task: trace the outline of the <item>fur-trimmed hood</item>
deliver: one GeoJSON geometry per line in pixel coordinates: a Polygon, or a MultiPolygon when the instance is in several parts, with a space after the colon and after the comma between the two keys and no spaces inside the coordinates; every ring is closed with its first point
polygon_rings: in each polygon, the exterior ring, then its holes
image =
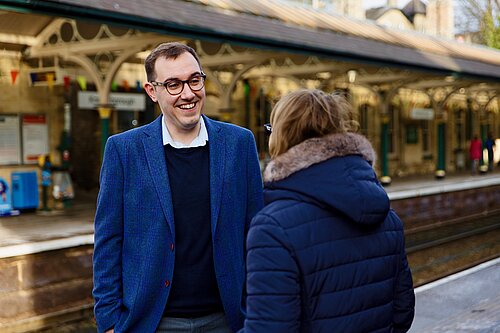
{"type": "Polygon", "coordinates": [[[264,182],[271,182],[280,180],[285,178],[296,172],[318,163],[322,162],[333,157],[340,157],[350,155],[360,155],[373,166],[377,157],[370,143],[364,136],[354,133],[346,133],[344,134],[333,134],[318,138],[311,138],[293,147],[270,162],[267,166],[264,173],[264,182]]]}
{"type": "Polygon", "coordinates": [[[371,144],[364,136],[354,133],[334,134],[318,138],[311,138],[291,148],[286,152],[271,161],[266,168],[264,174],[264,181],[266,186],[265,195],[266,204],[283,198],[311,202],[317,205],[342,212],[356,222],[367,224],[382,222],[387,214],[390,206],[388,196],[378,181],[372,166],[375,162],[376,156],[371,144]]]}

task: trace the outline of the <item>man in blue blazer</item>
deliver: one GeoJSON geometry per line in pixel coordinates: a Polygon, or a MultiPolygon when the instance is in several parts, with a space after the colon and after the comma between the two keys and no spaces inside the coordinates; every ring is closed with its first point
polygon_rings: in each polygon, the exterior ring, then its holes
{"type": "Polygon", "coordinates": [[[255,141],[251,132],[237,126],[211,120],[202,114],[205,97],[204,83],[206,78],[194,49],[179,43],[163,43],[153,50],[145,62],[148,82],[143,85],[151,99],[159,104],[163,115],[150,124],[110,137],[106,145],[100,180],[101,183],[95,219],[94,276],[95,316],[99,332],[234,332],[243,326],[241,306],[245,269],[245,237],[251,218],[263,207],[262,184],[255,141]]]}

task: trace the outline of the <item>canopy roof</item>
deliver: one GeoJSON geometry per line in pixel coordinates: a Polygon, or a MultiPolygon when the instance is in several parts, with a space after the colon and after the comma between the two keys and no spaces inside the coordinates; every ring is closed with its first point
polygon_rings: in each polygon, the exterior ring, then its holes
{"type": "MultiPolygon", "coordinates": [[[[500,51],[484,47],[470,45],[417,33],[386,28],[371,22],[361,21],[276,0],[194,0],[190,1],[168,0],[89,0],[84,2],[77,0],[0,0],[0,8],[19,10],[84,19],[90,19],[169,35],[231,43],[248,46],[329,57],[345,61],[362,62],[369,64],[437,72],[447,75],[465,76],[496,81],[500,78],[500,51]]],[[[16,31],[22,36],[34,35],[46,22],[42,21],[26,23],[5,20],[3,16],[0,22],[0,32],[16,31]]]]}

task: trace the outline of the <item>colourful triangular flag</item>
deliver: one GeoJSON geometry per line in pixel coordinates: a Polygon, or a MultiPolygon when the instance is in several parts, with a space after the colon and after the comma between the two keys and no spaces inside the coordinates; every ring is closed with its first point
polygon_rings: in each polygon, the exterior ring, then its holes
{"type": "Polygon", "coordinates": [[[11,70],[10,74],[11,74],[12,85],[14,85],[18,76],[19,72],[18,70],[11,70]]]}
{"type": "Polygon", "coordinates": [[[72,79],[68,76],[64,76],[63,80],[64,82],[64,87],[66,90],[70,88],[71,80],[72,79]]]}
{"type": "Polygon", "coordinates": [[[79,85],[81,90],[84,91],[88,90],[87,89],[87,85],[86,78],[83,76],[77,76],[77,81],[79,85]]]}
{"type": "Polygon", "coordinates": [[[129,90],[130,92],[130,86],[127,80],[123,80],[122,85],[123,85],[123,89],[128,92],[129,90]]]}

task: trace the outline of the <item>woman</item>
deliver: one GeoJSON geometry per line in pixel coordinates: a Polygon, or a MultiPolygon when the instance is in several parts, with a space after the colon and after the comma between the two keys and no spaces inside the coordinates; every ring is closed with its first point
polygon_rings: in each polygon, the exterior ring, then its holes
{"type": "Polygon", "coordinates": [[[476,133],[470,143],[469,150],[469,155],[471,162],[471,167],[472,175],[473,175],[479,172],[479,167],[482,154],[482,142],[479,138],[477,134],[476,133]]]}
{"type": "Polygon", "coordinates": [[[414,314],[414,296],[411,273],[407,263],[402,223],[390,207],[388,196],[377,180],[373,167],[376,155],[367,139],[355,133],[358,124],[353,120],[351,108],[342,96],[327,94],[318,90],[301,90],[283,97],[276,105],[271,114],[272,133],[270,137],[269,147],[272,160],[264,171],[266,206],[252,221],[247,240],[247,317],[243,332],[406,332],[410,327],[414,314]]]}

